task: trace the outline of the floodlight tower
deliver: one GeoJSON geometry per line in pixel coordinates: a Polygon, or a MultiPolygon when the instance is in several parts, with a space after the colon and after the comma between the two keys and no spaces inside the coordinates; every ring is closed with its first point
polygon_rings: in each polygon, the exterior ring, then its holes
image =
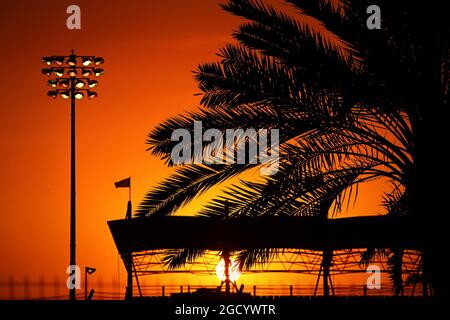
{"type": "MultiPolygon", "coordinates": [[[[70,266],[76,266],[76,199],[75,150],[75,102],[86,97],[90,99],[97,97],[97,93],[91,89],[98,85],[98,81],[95,78],[99,77],[105,71],[98,66],[103,64],[105,60],[101,57],[91,56],[80,56],[75,54],[74,49],[69,56],[51,56],[43,57],[41,61],[48,66],[42,69],[42,73],[52,78],[48,80],[48,85],[53,88],[46,95],[55,99],[59,96],[65,99],[70,99],[71,105],[71,141],[70,206],[70,266]]],[[[76,300],[76,289],[73,285],[69,290],[69,294],[70,300],[76,300]]]]}

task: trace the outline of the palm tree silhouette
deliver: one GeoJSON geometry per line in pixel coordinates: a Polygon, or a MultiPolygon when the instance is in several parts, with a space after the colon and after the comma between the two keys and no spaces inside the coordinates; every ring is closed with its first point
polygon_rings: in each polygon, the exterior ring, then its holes
{"type": "MultiPolygon", "coordinates": [[[[422,266],[425,295],[430,283],[436,295],[449,295],[449,285],[440,255],[442,228],[439,205],[444,196],[436,175],[430,173],[430,168],[443,167],[436,155],[441,148],[445,119],[441,114],[448,101],[449,86],[448,69],[449,61],[448,33],[444,11],[437,6],[424,6],[406,1],[378,1],[382,14],[382,30],[369,30],[366,26],[368,1],[342,0],[336,5],[329,1],[287,0],[298,12],[290,15],[258,0],[230,0],[222,7],[229,13],[248,19],[232,34],[239,44],[228,45],[219,51],[220,62],[201,64],[195,73],[202,95],[200,110],[171,118],[160,125],[149,134],[148,142],[150,151],[172,165],[170,155],[175,142],[170,140],[173,130],[181,127],[193,131],[193,121],[202,121],[204,129],[214,128],[224,132],[228,128],[278,128],[280,132],[280,171],[263,182],[248,181],[230,188],[224,198],[215,199],[200,213],[209,216],[220,214],[225,200],[230,202],[231,215],[321,215],[317,205],[328,198],[330,189],[339,190],[333,197],[333,213],[340,213],[343,200],[357,196],[357,184],[382,177],[389,178],[393,187],[386,195],[387,214],[407,215],[416,220],[418,236],[425,241],[422,266]],[[333,38],[303,22],[305,14],[316,18],[333,38]],[[433,17],[433,21],[419,24],[417,19],[424,16],[433,17]],[[426,230],[433,230],[433,235],[426,234],[426,230]]],[[[177,168],[174,174],[149,191],[138,210],[137,215],[169,215],[209,188],[257,166],[250,164],[187,165],[177,168]]],[[[241,254],[243,266],[251,266],[253,262],[262,262],[273,253],[269,248],[241,254]]],[[[391,262],[394,283],[402,282],[398,273],[403,248],[394,248],[391,262]]]]}

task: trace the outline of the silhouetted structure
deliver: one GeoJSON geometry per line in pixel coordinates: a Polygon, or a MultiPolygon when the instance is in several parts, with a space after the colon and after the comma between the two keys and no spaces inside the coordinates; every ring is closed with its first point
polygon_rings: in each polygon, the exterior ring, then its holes
{"type": "MultiPolygon", "coordinates": [[[[324,296],[328,296],[331,285],[330,269],[334,251],[336,251],[336,259],[340,255],[339,250],[348,249],[358,249],[370,247],[385,248],[400,246],[406,249],[421,250],[422,246],[422,241],[410,226],[409,218],[404,218],[384,216],[332,219],[328,220],[314,217],[271,217],[220,219],[201,217],[170,216],[172,217],[145,217],[111,221],[107,222],[119,252],[123,258],[126,266],[130,263],[127,257],[135,255],[141,258],[150,252],[165,249],[178,249],[182,248],[214,250],[224,252],[245,249],[270,248],[291,248],[314,250],[322,252],[316,256],[323,261],[320,263],[319,278],[323,275],[323,282],[324,296]],[[220,230],[234,230],[231,232],[220,232],[220,230]]],[[[316,283],[315,294],[318,289],[316,283]]],[[[354,254],[361,255],[358,251],[354,254]]]]}
{"type": "Polygon", "coordinates": [[[240,218],[224,220],[220,219],[197,217],[173,216],[169,217],[142,217],[130,219],[110,221],[108,223],[119,253],[137,252],[146,250],[180,248],[191,248],[215,250],[221,250],[225,248],[232,250],[255,248],[298,248],[316,250],[327,248],[332,250],[373,247],[386,248],[394,246],[401,246],[411,249],[421,249],[421,241],[416,233],[409,227],[411,222],[408,218],[396,218],[384,216],[335,219],[326,220],[306,217],[276,217],[240,218]],[[234,230],[225,234],[219,230],[234,230]]]}

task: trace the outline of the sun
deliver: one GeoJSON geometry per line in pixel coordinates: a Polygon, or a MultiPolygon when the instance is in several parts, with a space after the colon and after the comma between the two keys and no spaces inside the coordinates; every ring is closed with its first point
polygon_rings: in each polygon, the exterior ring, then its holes
{"type": "MultiPolygon", "coordinates": [[[[229,277],[232,282],[234,282],[238,280],[240,276],[239,266],[238,262],[233,259],[230,259],[230,262],[229,277]]],[[[225,273],[225,263],[224,259],[221,259],[218,263],[216,267],[216,274],[218,278],[221,282],[226,280],[225,273]]]]}

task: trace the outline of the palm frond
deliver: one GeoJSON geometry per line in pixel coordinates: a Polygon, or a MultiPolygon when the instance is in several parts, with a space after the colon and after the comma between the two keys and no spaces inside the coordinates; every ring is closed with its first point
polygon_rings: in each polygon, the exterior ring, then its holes
{"type": "Polygon", "coordinates": [[[393,287],[393,291],[396,296],[402,293],[403,287],[403,276],[402,278],[403,272],[402,270],[403,266],[403,258],[404,250],[400,248],[393,248],[388,260],[387,264],[388,264],[389,277],[391,281],[393,287]]]}
{"type": "Polygon", "coordinates": [[[231,216],[258,216],[269,215],[316,216],[325,214],[325,218],[333,202],[333,215],[342,210],[342,205],[345,200],[356,199],[357,193],[357,183],[363,180],[357,178],[360,173],[359,169],[338,170],[324,173],[319,171],[311,172],[307,170],[302,170],[296,158],[293,162],[288,163],[284,160],[280,166],[278,173],[262,182],[241,181],[241,185],[235,185],[225,190],[225,195],[216,198],[209,202],[198,214],[211,217],[224,214],[225,204],[229,205],[231,216]],[[352,195],[354,187],[356,192],[352,195]],[[322,210],[325,204],[326,210],[322,210]]]}
{"type": "Polygon", "coordinates": [[[239,165],[197,165],[193,164],[177,168],[175,173],[151,189],[146,195],[144,199],[140,204],[136,212],[136,216],[153,215],[169,215],[175,212],[179,208],[190,202],[192,199],[201,194],[213,186],[230,178],[256,165],[249,164],[239,165]]]}
{"type": "Polygon", "coordinates": [[[411,204],[410,198],[409,191],[404,189],[401,185],[394,183],[392,191],[384,194],[383,199],[383,205],[388,215],[397,216],[406,216],[410,214],[410,210],[411,204]]]}
{"type": "Polygon", "coordinates": [[[293,75],[291,71],[271,57],[263,56],[255,51],[239,45],[229,45],[219,51],[218,55],[221,59],[220,63],[208,63],[200,65],[195,73],[195,78],[198,82],[199,86],[203,93],[201,104],[209,108],[232,108],[239,105],[256,103],[277,106],[293,105],[299,102],[299,96],[300,92],[303,88],[302,83],[293,75]]]}
{"type": "MultiPolygon", "coordinates": [[[[226,133],[230,128],[243,129],[241,130],[253,129],[258,130],[262,128],[267,130],[278,129],[280,133],[280,143],[313,129],[316,116],[312,118],[306,112],[288,111],[277,113],[271,106],[261,106],[243,105],[236,108],[230,109],[211,110],[201,109],[197,112],[193,112],[171,118],[159,125],[152,131],[149,134],[146,142],[149,146],[148,150],[154,155],[159,157],[170,166],[174,164],[171,155],[172,150],[180,142],[172,140],[172,135],[175,130],[180,129],[187,130],[192,138],[194,135],[194,121],[201,121],[202,129],[202,134],[209,129],[219,130],[223,137],[226,137],[226,133]],[[256,129],[255,123],[259,123],[256,129]]],[[[202,152],[211,143],[204,142],[202,146],[202,152]]],[[[192,162],[194,162],[194,152],[191,152],[192,162]]]]}
{"type": "Polygon", "coordinates": [[[367,248],[361,255],[359,264],[362,266],[366,267],[371,263],[375,261],[375,259],[383,259],[387,258],[389,254],[385,248],[376,248],[370,247],[372,248],[367,248]]]}
{"type": "MultiPolygon", "coordinates": [[[[313,30],[306,25],[303,25],[283,12],[279,12],[269,5],[261,1],[247,0],[230,0],[228,3],[222,6],[227,11],[253,21],[250,23],[244,23],[234,35],[240,41],[248,47],[260,50],[271,56],[279,58],[289,64],[305,63],[311,66],[311,70],[324,71],[327,75],[331,72],[330,68],[325,68],[328,63],[332,64],[336,71],[335,75],[339,72],[348,72],[352,64],[350,61],[352,57],[343,53],[343,49],[333,44],[325,37],[318,32],[313,30]]],[[[316,75],[321,75],[318,71],[316,75]]]]}
{"type": "Polygon", "coordinates": [[[282,249],[270,248],[262,248],[258,249],[245,249],[238,252],[237,258],[239,270],[248,270],[256,266],[261,267],[270,262],[274,258],[278,256],[282,251],[282,249]]]}
{"type": "Polygon", "coordinates": [[[188,263],[194,262],[196,260],[201,257],[205,254],[206,250],[202,249],[191,249],[185,248],[183,249],[175,249],[165,250],[164,255],[162,259],[163,265],[169,269],[169,270],[173,270],[178,269],[184,267],[188,263]]]}

